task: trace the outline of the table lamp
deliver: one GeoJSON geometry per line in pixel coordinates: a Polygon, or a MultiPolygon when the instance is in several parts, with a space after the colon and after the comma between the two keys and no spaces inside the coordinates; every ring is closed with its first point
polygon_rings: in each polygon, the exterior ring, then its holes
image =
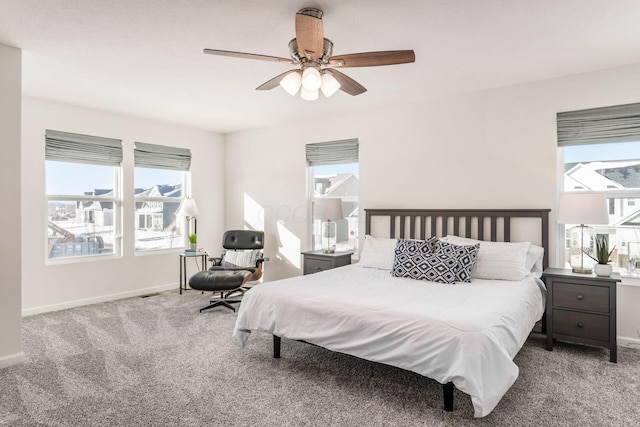
{"type": "Polygon", "coordinates": [[[335,252],[334,248],[331,245],[331,236],[336,237],[336,225],[335,220],[343,218],[342,200],[338,198],[319,198],[314,201],[314,205],[313,218],[323,221],[322,226],[322,235],[327,237],[327,243],[326,247],[323,247],[323,253],[327,253],[330,254],[335,252]]]}
{"type": "Polygon", "coordinates": [[[578,224],[570,229],[570,264],[573,272],[577,273],[588,274],[592,272],[594,262],[586,253],[592,254],[594,246],[594,230],[588,225],[609,224],[609,218],[606,197],[604,193],[569,192],[560,194],[559,198],[557,222],[563,224],[578,224]]]}
{"type": "MultiPolygon", "coordinates": [[[[194,221],[194,229],[193,234],[197,236],[197,221],[196,217],[200,214],[196,204],[195,199],[187,197],[182,200],[177,211],[175,213],[176,216],[184,216],[189,223],[189,235],[191,235],[190,228],[190,221],[193,217],[194,221]]],[[[192,240],[190,249],[195,250],[197,246],[197,242],[192,240]]]]}

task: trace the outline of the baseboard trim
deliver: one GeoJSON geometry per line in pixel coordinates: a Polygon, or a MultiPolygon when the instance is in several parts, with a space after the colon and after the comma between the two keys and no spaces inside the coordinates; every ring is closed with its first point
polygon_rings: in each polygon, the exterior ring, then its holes
{"type": "Polygon", "coordinates": [[[25,362],[26,358],[25,354],[22,352],[19,353],[2,357],[0,357],[0,369],[6,368],[15,365],[20,364],[25,362]]]}
{"type": "Polygon", "coordinates": [[[636,349],[640,349],[640,339],[627,337],[617,336],[618,345],[632,348],[636,349]]]}
{"type": "Polygon", "coordinates": [[[173,289],[177,289],[178,285],[176,282],[171,284],[168,284],[118,293],[84,299],[71,301],[55,304],[24,309],[22,311],[22,316],[26,317],[39,314],[67,309],[77,307],[116,300],[144,295],[151,293],[164,291],[173,289]]]}

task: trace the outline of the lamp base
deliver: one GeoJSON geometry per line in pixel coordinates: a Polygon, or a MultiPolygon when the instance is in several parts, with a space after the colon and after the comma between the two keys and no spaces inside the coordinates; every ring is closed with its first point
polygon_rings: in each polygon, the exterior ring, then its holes
{"type": "Polygon", "coordinates": [[[581,224],[570,229],[570,264],[572,272],[580,274],[592,274],[594,262],[588,254],[592,254],[594,249],[594,240],[595,232],[591,227],[581,224]]]}
{"type": "Polygon", "coordinates": [[[333,249],[324,249],[321,251],[325,254],[334,254],[335,252],[335,250],[333,249]]]}

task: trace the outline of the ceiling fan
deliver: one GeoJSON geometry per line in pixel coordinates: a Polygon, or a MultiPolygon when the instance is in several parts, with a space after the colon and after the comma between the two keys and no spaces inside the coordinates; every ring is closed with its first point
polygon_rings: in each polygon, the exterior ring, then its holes
{"type": "Polygon", "coordinates": [[[295,23],[296,37],[289,42],[289,47],[291,59],[257,54],[211,49],[204,49],[204,53],[216,55],[259,60],[271,61],[300,67],[283,73],[273,78],[256,88],[256,90],[270,90],[279,85],[294,97],[299,90],[302,99],[313,100],[317,99],[319,90],[328,98],[339,89],[353,96],[363,93],[368,90],[351,78],[334,68],[381,66],[415,62],[415,55],[413,50],[399,50],[358,53],[333,56],[333,43],[328,39],[324,37],[322,17],[324,12],[316,8],[303,8],[297,12],[295,23]]]}

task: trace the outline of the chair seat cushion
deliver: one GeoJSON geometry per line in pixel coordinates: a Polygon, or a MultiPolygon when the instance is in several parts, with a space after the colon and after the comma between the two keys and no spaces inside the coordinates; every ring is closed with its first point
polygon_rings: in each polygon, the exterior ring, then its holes
{"type": "Polygon", "coordinates": [[[252,272],[246,269],[241,270],[214,270],[202,271],[195,274],[189,279],[189,284],[192,289],[204,291],[230,291],[240,288],[246,279],[253,274],[252,272]]]}

